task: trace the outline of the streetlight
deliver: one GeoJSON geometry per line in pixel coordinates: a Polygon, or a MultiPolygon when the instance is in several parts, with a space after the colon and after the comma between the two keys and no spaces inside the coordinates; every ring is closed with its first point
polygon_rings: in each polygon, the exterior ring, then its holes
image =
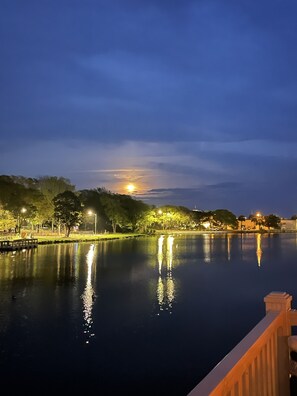
{"type": "Polygon", "coordinates": [[[88,215],[94,215],[94,223],[95,221],[94,227],[94,231],[95,229],[94,233],[96,236],[97,231],[97,213],[90,210],[88,211],[88,215]]]}
{"type": "Polygon", "coordinates": [[[263,222],[263,218],[261,213],[259,212],[257,212],[256,215],[256,225],[258,225],[259,229],[260,230],[261,230],[261,226],[263,222]]]}

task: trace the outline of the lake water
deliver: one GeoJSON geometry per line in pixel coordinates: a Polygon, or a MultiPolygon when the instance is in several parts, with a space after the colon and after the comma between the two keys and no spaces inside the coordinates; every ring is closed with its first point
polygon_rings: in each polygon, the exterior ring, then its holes
{"type": "Polygon", "coordinates": [[[186,395],[257,323],[266,314],[263,299],[270,291],[285,291],[297,298],[297,234],[245,235],[226,234],[218,235],[205,234],[196,236],[152,237],[95,243],[40,245],[36,250],[0,254],[0,362],[1,384],[9,386],[10,394],[55,392],[74,393],[85,392],[96,395],[115,395],[118,391],[131,395],[186,395]]]}

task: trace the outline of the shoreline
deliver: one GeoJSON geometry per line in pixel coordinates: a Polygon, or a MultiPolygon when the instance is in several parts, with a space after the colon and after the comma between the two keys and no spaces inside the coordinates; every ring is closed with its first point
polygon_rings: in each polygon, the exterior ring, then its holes
{"type": "Polygon", "coordinates": [[[34,237],[38,239],[38,245],[46,245],[64,243],[75,243],[92,242],[109,241],[113,240],[130,239],[137,238],[145,236],[144,234],[138,234],[108,234],[83,236],[81,235],[70,235],[69,237],[61,236],[53,236],[51,237],[47,236],[43,236],[39,237],[35,235],[34,237]]]}
{"type": "Polygon", "coordinates": [[[190,235],[216,234],[260,234],[296,234],[297,230],[289,230],[285,231],[279,230],[247,230],[243,231],[237,230],[206,230],[202,231],[194,230],[156,230],[155,235],[169,234],[190,235]]]}
{"type": "MultiPolygon", "coordinates": [[[[36,234],[32,235],[32,240],[33,239],[37,239],[39,245],[48,245],[64,243],[75,243],[92,242],[96,242],[113,240],[130,239],[143,237],[148,235],[138,233],[134,233],[124,234],[117,233],[115,234],[109,234],[87,235],[75,234],[68,237],[56,235],[40,235],[36,234]]],[[[10,241],[24,239],[30,240],[31,238],[11,237],[9,238],[0,239],[3,241],[8,240],[10,241]]]]}
{"type": "MultiPolygon", "coordinates": [[[[204,235],[202,234],[217,235],[232,234],[236,235],[255,234],[296,234],[297,230],[289,230],[285,231],[279,230],[248,230],[244,231],[234,230],[212,230],[214,231],[206,230],[202,231],[198,230],[157,230],[152,234],[134,233],[120,234],[122,233],[110,234],[103,234],[91,235],[75,234],[68,237],[56,235],[38,235],[35,234],[31,237],[38,240],[38,245],[48,245],[66,243],[72,243],[95,242],[117,240],[130,239],[144,237],[148,237],[164,235],[181,235],[179,236],[188,235],[204,235]]],[[[1,241],[8,240],[10,241],[19,239],[26,239],[28,238],[14,237],[11,236],[0,240],[1,241]]]]}

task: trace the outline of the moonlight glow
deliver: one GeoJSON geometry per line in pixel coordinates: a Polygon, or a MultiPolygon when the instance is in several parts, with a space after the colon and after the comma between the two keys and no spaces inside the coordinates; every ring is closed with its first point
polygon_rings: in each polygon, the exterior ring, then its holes
{"type": "Polygon", "coordinates": [[[126,188],[129,193],[133,193],[134,192],[136,188],[134,184],[131,183],[127,185],[126,188]]]}

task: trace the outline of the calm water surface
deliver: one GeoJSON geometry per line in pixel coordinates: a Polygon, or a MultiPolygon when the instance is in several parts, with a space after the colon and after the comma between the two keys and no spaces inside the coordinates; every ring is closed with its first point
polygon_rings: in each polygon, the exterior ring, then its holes
{"type": "Polygon", "coordinates": [[[263,235],[207,235],[194,236],[169,236],[107,242],[40,246],[33,251],[0,254],[0,369],[2,386],[9,384],[11,394],[27,393],[62,392],[77,394],[84,392],[96,395],[113,395],[120,391],[130,395],[186,395],[208,372],[264,315],[263,297],[271,291],[286,291],[297,298],[297,236],[293,234],[263,235]]]}

